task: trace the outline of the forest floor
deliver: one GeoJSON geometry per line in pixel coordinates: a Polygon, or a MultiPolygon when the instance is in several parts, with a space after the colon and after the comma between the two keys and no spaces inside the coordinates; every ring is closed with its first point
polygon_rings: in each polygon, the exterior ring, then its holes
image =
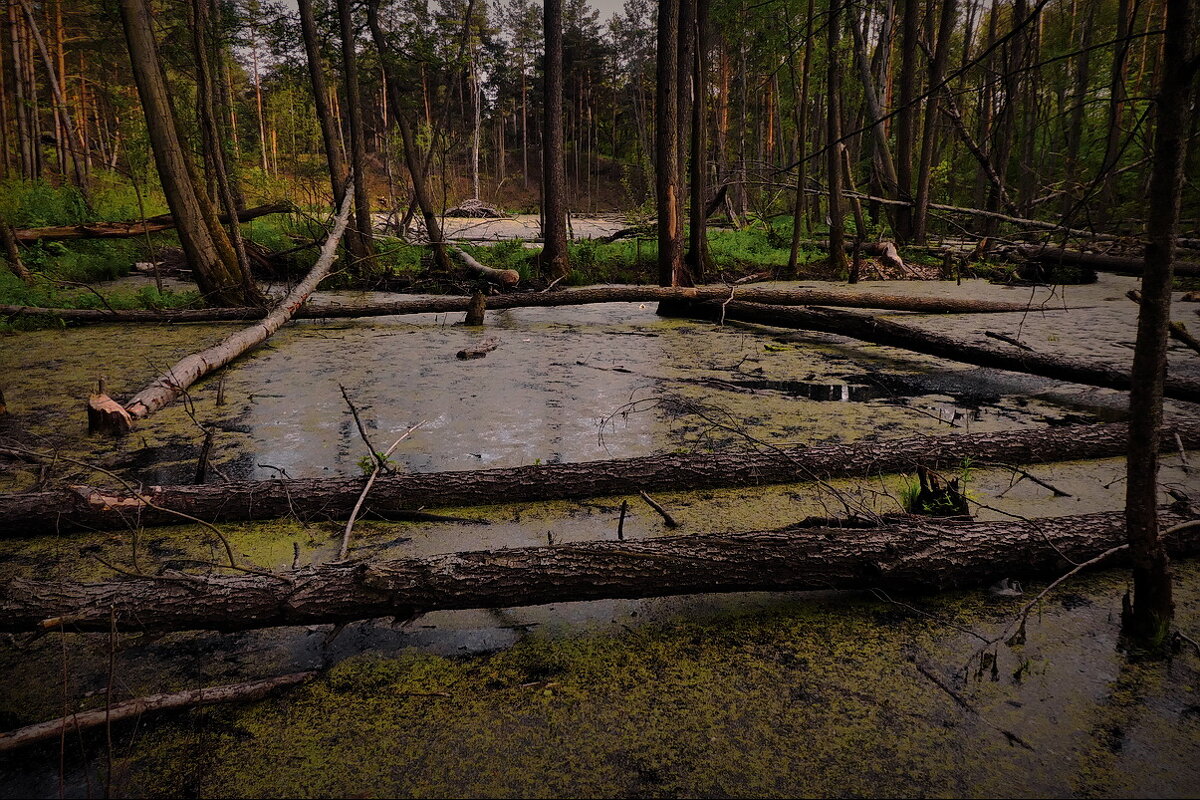
{"type": "MultiPolygon", "coordinates": [[[[330,626],[144,637],[69,634],[0,641],[0,729],[102,704],[111,647],[119,697],[316,668],[327,670],[314,684],[259,703],[142,722],[116,729],[114,792],[141,795],[492,795],[496,796],[861,795],[1189,795],[1200,779],[1200,656],[1185,652],[1166,662],[1130,662],[1118,649],[1119,611],[1128,573],[1110,570],[1070,582],[1030,618],[1026,640],[979,651],[1040,587],[1013,598],[984,591],[904,599],[849,593],[759,593],[428,614],[406,624],[381,619],[352,624],[332,638],[330,626]],[[997,728],[1013,732],[1033,750],[1014,744],[997,728]]],[[[166,410],[120,441],[84,437],[83,401],[102,371],[113,396],[127,396],[177,358],[229,333],[231,325],[85,327],[13,333],[0,352],[10,414],[0,432],[146,483],[190,482],[206,426],[215,427],[214,478],[356,475],[366,454],[338,386],[346,386],[377,445],[424,421],[392,458],[405,471],[465,469],[699,450],[1008,429],[1123,418],[1124,394],[969,366],[829,335],[659,318],[652,303],[493,311],[483,329],[461,327],[457,314],[295,322],[223,373],[225,405],[216,404],[218,379],[195,386],[188,403],[166,410]],[[502,341],[486,359],[462,363],[453,353],[487,335],[502,341]]],[[[1134,336],[1137,307],[1124,296],[1135,279],[1103,275],[1096,285],[1047,288],[944,282],[865,282],[859,290],[1029,302],[1029,312],[985,315],[888,315],[973,342],[986,330],[1016,337],[1035,349],[1125,366],[1134,336]]],[[[613,538],[622,499],[631,503],[624,534],[638,538],[668,534],[660,517],[635,496],[441,511],[472,522],[358,523],[353,558],[386,558],[501,547],[613,538]]],[[[979,519],[1083,513],[1123,508],[1122,459],[1040,465],[1031,472],[1072,495],[1062,498],[1002,467],[965,463],[958,472],[979,519]]],[[[792,485],[656,495],[682,525],[673,533],[757,530],[840,510],[828,487],[792,485]]],[[[0,580],[29,575],[98,580],[129,559],[126,533],[6,539],[0,545],[0,580]]],[[[0,796],[97,794],[104,777],[103,733],[69,738],[61,772],[58,742],[0,759],[0,796]]],[[[246,561],[268,569],[335,559],[342,524],[287,520],[221,526],[246,561]]],[[[201,528],[148,529],[140,544],[146,560],[212,559],[216,542],[201,528]]],[[[831,482],[831,489],[879,511],[896,511],[912,476],[831,482]]],[[[1200,628],[1200,567],[1183,562],[1176,575],[1179,628],[1195,638],[1200,628]]],[[[1200,452],[1166,456],[1162,484],[1197,496],[1200,452]]],[[[0,491],[26,490],[43,476],[13,464],[0,474],[0,491]]],[[[1200,377],[1200,356],[1172,343],[1171,375],[1200,377]]],[[[105,484],[105,476],[59,463],[52,476],[66,483],[105,484]]],[[[359,303],[379,293],[324,292],[318,300],[359,303]]],[[[1189,404],[1168,402],[1167,414],[1196,413],[1189,404]]]]}

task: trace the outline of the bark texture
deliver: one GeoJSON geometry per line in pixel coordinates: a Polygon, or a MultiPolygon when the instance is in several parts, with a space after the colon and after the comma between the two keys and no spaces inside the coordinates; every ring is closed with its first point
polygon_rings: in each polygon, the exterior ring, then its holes
{"type": "Polygon", "coordinates": [[[563,107],[564,56],[563,51],[563,0],[545,0],[543,17],[545,44],[543,132],[543,213],[544,219],[542,259],[551,276],[557,278],[565,276],[569,273],[566,215],[566,187],[563,107]]]}
{"type": "MultiPolygon", "coordinates": [[[[1128,371],[1107,365],[1025,350],[1015,352],[974,345],[946,335],[931,332],[870,315],[841,310],[777,306],[755,303],[733,301],[722,305],[711,302],[691,304],[697,316],[758,323],[772,326],[834,333],[869,342],[896,347],[980,366],[1026,373],[1063,381],[1128,391],[1134,384],[1128,371]]],[[[1200,381],[1191,378],[1169,377],[1165,379],[1164,396],[1200,403],[1200,381]]],[[[677,306],[671,309],[674,314],[683,310],[677,306]]]]}
{"type": "MultiPolygon", "coordinates": [[[[1028,304],[978,300],[937,298],[817,289],[780,290],[751,287],[708,286],[691,288],[617,285],[534,293],[515,293],[488,297],[487,306],[490,310],[533,307],[553,307],[612,302],[655,302],[667,300],[726,300],[731,298],[772,305],[819,305],[935,313],[1008,313],[1029,311],[1028,304]]],[[[245,320],[265,317],[268,311],[253,308],[167,310],[142,310],[58,309],[0,305],[0,315],[34,314],[51,315],[67,321],[82,323],[118,322],[177,323],[245,320]]],[[[398,301],[351,306],[309,306],[298,310],[293,316],[304,319],[345,318],[467,311],[471,298],[460,296],[398,301]]],[[[868,246],[863,252],[876,252],[868,246]]]]}
{"type": "MultiPolygon", "coordinates": [[[[1085,267],[1096,271],[1141,276],[1146,265],[1145,258],[1073,251],[1062,248],[1047,246],[1020,246],[1013,249],[1012,253],[1024,259],[1046,264],[1055,264],[1085,267]]],[[[1195,277],[1200,276],[1200,262],[1174,262],[1174,275],[1180,276],[1195,277]]]]}
{"type": "MultiPolygon", "coordinates": [[[[778,451],[740,451],[699,454],[667,454],[648,457],[452,472],[389,474],[376,480],[367,506],[381,516],[419,508],[570,499],[647,492],[754,486],[915,471],[919,465],[933,469],[954,467],[966,460],[1024,465],[1070,460],[1116,457],[1124,454],[1129,426],[1120,423],[939,436],[919,436],[881,442],[829,443],[778,451]]],[[[213,522],[277,518],[295,514],[308,518],[346,518],[361,493],[366,478],[323,478],[287,480],[230,481],[215,485],[148,486],[137,493],[83,486],[47,491],[0,495],[0,530],[11,536],[125,528],[135,520],[144,526],[180,524],[179,512],[213,522]]],[[[1175,432],[1186,448],[1200,448],[1200,421],[1179,418],[1168,425],[1163,447],[1173,448],[1175,432]]]]}
{"type": "MultiPolygon", "coordinates": [[[[1125,535],[1124,515],[1119,511],[1030,521],[932,524],[923,519],[871,529],[801,528],[734,534],[701,534],[632,541],[593,541],[555,546],[461,552],[423,558],[317,566],[274,576],[261,574],[199,575],[183,582],[130,578],[90,584],[18,579],[0,589],[0,631],[19,632],[58,627],[82,631],[108,631],[114,619],[119,630],[158,631],[203,629],[232,630],[338,622],[387,616],[405,618],[433,610],[512,607],[599,599],[653,597],[712,592],[779,590],[880,589],[923,592],[988,584],[1001,578],[1053,576],[1123,543],[1125,535]]],[[[1179,557],[1200,552],[1200,524],[1177,530],[1165,544],[1179,557]]],[[[1159,521],[1167,528],[1198,519],[1191,511],[1162,510],[1159,521]]]]}

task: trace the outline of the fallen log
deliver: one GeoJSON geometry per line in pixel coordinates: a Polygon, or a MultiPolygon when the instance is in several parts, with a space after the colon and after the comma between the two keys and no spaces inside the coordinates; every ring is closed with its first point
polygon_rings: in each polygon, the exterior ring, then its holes
{"type": "Polygon", "coordinates": [[[0,732],[0,753],[82,731],[148,715],[234,702],[253,702],[281,689],[297,686],[312,680],[318,673],[313,670],[253,681],[150,695],[114,704],[108,708],[76,713],[57,719],[31,725],[8,732],[0,732]]]}
{"type": "MultiPolygon", "coordinates": [[[[1120,456],[1126,452],[1128,431],[1126,424],[1112,423],[938,436],[917,436],[894,440],[840,444],[824,443],[805,448],[725,451],[464,471],[389,474],[378,477],[371,495],[369,511],[384,517],[413,509],[572,499],[644,492],[755,486],[909,472],[922,465],[931,469],[953,469],[967,460],[1023,465],[1120,456]]],[[[147,486],[137,492],[80,486],[47,491],[0,495],[0,535],[18,536],[127,528],[133,521],[146,526],[180,524],[180,513],[213,522],[287,517],[345,519],[351,512],[366,482],[363,477],[226,482],[216,485],[147,486]]],[[[1184,448],[1200,448],[1200,420],[1183,418],[1167,421],[1162,439],[1164,451],[1175,448],[1175,433],[1184,448]]],[[[0,450],[24,456],[26,451],[0,450]]]]}
{"type": "Polygon", "coordinates": [[[515,270],[498,270],[484,265],[460,248],[451,246],[450,250],[456,254],[470,271],[490,281],[506,287],[516,286],[520,279],[520,274],[515,270]]]}
{"type": "MultiPolygon", "coordinates": [[[[704,534],[637,540],[592,541],[544,547],[510,548],[375,562],[326,564],[274,575],[254,573],[192,575],[183,580],[130,577],[98,583],[15,579],[0,588],[0,631],[19,632],[60,628],[79,631],[161,631],[207,629],[233,631],[277,626],[334,623],[387,616],[404,619],[435,610],[513,607],[601,599],[655,597],[712,592],[853,589],[879,589],[922,592],[989,584],[1001,578],[1055,575],[1125,542],[1124,512],[1108,512],[1028,521],[957,523],[916,519],[873,529],[801,528],[733,534],[704,534]]],[[[1182,525],[1200,518],[1187,508],[1159,513],[1166,547],[1172,558],[1200,553],[1200,525],[1182,525]]]]}
{"type": "Polygon", "coordinates": [[[476,344],[461,350],[456,353],[456,357],[461,360],[481,359],[498,347],[500,343],[500,339],[493,337],[488,337],[476,344]]]}
{"type": "Polygon", "coordinates": [[[142,419],[171,403],[203,376],[227,364],[268,339],[294,315],[329,272],[336,254],[337,246],[348,224],[351,203],[349,199],[343,201],[332,230],[323,246],[318,260],[304,279],[293,288],[261,322],[239,331],[212,347],[185,357],[170,368],[121,407],[102,393],[92,396],[87,405],[90,431],[124,434],[130,430],[135,420],[142,419]]]}
{"type": "MultiPolygon", "coordinates": [[[[1074,251],[1058,247],[1025,245],[1012,248],[1008,252],[1021,258],[1045,264],[1083,267],[1101,272],[1140,276],[1144,267],[1144,258],[1074,251]]],[[[1200,262],[1176,261],[1173,268],[1175,276],[1200,277],[1200,262]]]]}
{"type": "MultiPolygon", "coordinates": [[[[721,318],[780,327],[826,332],[975,365],[1036,375],[1052,379],[1127,391],[1132,384],[1129,370],[1103,364],[1030,351],[998,350],[968,343],[956,338],[927,331],[870,315],[834,309],[787,307],[734,301],[723,304],[710,302],[660,307],[660,313],[676,316],[697,316],[707,319],[721,318]]],[[[1200,381],[1190,378],[1168,376],[1164,390],[1165,397],[1200,403],[1200,381]]]]}
{"type": "MultiPolygon", "coordinates": [[[[176,227],[171,214],[163,214],[138,221],[128,222],[99,222],[70,225],[14,230],[14,238],[18,243],[27,244],[42,241],[55,241],[102,238],[132,238],[176,227]]],[[[282,202],[263,205],[237,212],[238,222],[245,223],[266,215],[292,212],[296,208],[290,203],[282,202]]],[[[229,214],[219,214],[221,224],[229,224],[229,214]]]]}
{"type": "MultiPolygon", "coordinates": [[[[818,305],[933,313],[1011,313],[1031,310],[1029,303],[1012,303],[964,298],[939,298],[804,288],[791,290],[749,287],[708,286],[692,288],[618,285],[570,289],[552,292],[526,292],[497,295],[486,298],[488,310],[579,305],[614,302],[660,302],[666,300],[726,300],[730,298],[772,305],[818,305]]],[[[234,321],[260,319],[268,315],[264,309],[232,308],[114,311],[94,309],[61,309],[0,305],[0,315],[47,315],[76,323],[180,323],[234,321]]],[[[320,305],[301,308],[293,316],[299,319],[351,318],[429,313],[452,313],[468,311],[471,297],[451,296],[355,305],[320,305]]]]}

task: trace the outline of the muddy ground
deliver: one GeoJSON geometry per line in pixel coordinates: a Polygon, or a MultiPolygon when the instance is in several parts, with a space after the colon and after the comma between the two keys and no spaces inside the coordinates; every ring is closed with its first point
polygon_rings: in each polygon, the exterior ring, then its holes
{"type": "MultiPolygon", "coordinates": [[[[381,619],[350,625],[330,641],[328,628],[117,638],[114,676],[123,696],[318,667],[328,670],[315,684],[268,701],[121,727],[114,750],[116,791],[138,795],[624,795],[1193,795],[1200,782],[1200,658],[1185,652],[1167,662],[1131,663],[1118,651],[1117,626],[1125,575],[1117,569],[1078,580],[1053,596],[1029,624],[1027,642],[985,647],[1037,587],[1016,598],[982,592],[904,599],[854,594],[744,594],[430,614],[404,625],[381,619]],[[959,704],[927,675],[934,674],[976,710],[959,704]]],[[[23,333],[0,341],[0,373],[11,413],[5,433],[153,484],[191,481],[205,425],[217,429],[213,479],[358,475],[365,451],[338,385],[346,386],[380,451],[412,424],[423,424],[393,457],[402,470],[427,471],[642,455],[657,452],[885,438],[1121,419],[1125,397],[1117,392],[978,368],[830,336],[657,318],[652,304],[490,311],[485,329],[463,328],[457,314],[297,323],[118,442],[84,437],[83,400],[102,370],[113,396],[128,396],[179,356],[222,338],[230,325],[96,327],[23,333]],[[503,342],[487,359],[461,363],[454,352],[487,335],[503,342]]],[[[896,317],[993,346],[983,330],[1015,336],[1034,348],[1127,366],[1137,309],[1123,294],[1135,280],[1104,275],[1091,287],[1007,288],[980,283],[860,284],[860,289],[1029,301],[1028,313],[896,317]]],[[[583,502],[509,505],[447,511],[473,523],[360,523],[354,556],[376,558],[520,545],[614,537],[620,497],[583,502]]],[[[66,635],[0,645],[0,727],[7,728],[95,705],[107,680],[109,637],[66,635]]],[[[1053,516],[1123,507],[1120,459],[1039,466],[1030,471],[1071,494],[1063,498],[1006,470],[964,463],[961,471],[979,517],[1053,516]]],[[[658,496],[688,531],[754,530],[841,509],[826,488],[801,485],[658,496]]],[[[0,794],[98,794],[106,773],[104,736],[72,737],[61,763],[58,743],[0,760],[0,794]]],[[[112,574],[96,558],[128,562],[129,536],[109,531],[84,536],[6,539],[0,546],[0,574],[99,578],[112,574]]],[[[227,534],[252,563],[274,568],[335,558],[341,525],[328,521],[227,525],[227,534]]],[[[141,546],[153,559],[210,558],[216,543],[200,529],[149,530],[141,546]]],[[[894,512],[908,476],[833,485],[870,508],[894,512]]],[[[1200,637],[1200,571],[1186,563],[1177,574],[1180,628],[1200,637]]],[[[1200,453],[1167,457],[1163,485],[1200,496],[1200,453]]],[[[662,536],[663,521],[636,497],[625,535],[662,536]]],[[[0,475],[0,491],[28,490],[42,475],[14,465],[0,475]]],[[[1173,345],[1172,374],[1200,376],[1200,356],[1173,345]]],[[[52,476],[101,485],[103,476],[59,463],[52,476]]],[[[1168,414],[1195,414],[1189,403],[1168,403],[1168,414]]]]}

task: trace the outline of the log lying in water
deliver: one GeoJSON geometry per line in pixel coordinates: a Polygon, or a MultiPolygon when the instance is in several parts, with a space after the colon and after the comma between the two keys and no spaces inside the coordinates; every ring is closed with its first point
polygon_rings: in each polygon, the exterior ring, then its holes
{"type": "MultiPolygon", "coordinates": [[[[1013,248],[1010,252],[1024,259],[1045,264],[1085,267],[1095,271],[1131,275],[1141,275],[1144,268],[1144,258],[1073,251],[1058,247],[1025,245],[1013,248]]],[[[1173,268],[1175,276],[1200,276],[1200,262],[1176,261],[1173,268]]]]}
{"type": "MultiPolygon", "coordinates": [[[[102,238],[132,238],[176,227],[174,220],[170,213],[132,222],[100,222],[72,225],[14,230],[14,238],[22,245],[36,242],[102,238]]],[[[244,223],[267,215],[293,212],[295,207],[287,202],[267,204],[237,212],[238,221],[244,223]]],[[[229,216],[223,213],[219,215],[220,223],[228,224],[229,216]]]]}
{"type": "Polygon", "coordinates": [[[130,430],[134,420],[142,419],[171,403],[200,378],[228,363],[265,341],[287,322],[304,303],[331,269],[339,242],[347,226],[352,203],[346,200],[339,212],[333,228],[321,250],[320,256],[306,277],[289,292],[263,320],[230,336],[211,348],[186,356],[144,388],[122,407],[103,394],[92,395],[88,402],[89,431],[123,434],[130,430]]]}
{"type": "MultiPolygon", "coordinates": [[[[1029,311],[1030,304],[954,298],[941,298],[803,288],[792,290],[718,286],[687,288],[618,285],[592,287],[551,292],[505,294],[487,297],[487,310],[578,305],[614,302],[657,302],[667,300],[728,300],[731,296],[743,300],[773,305],[820,305],[935,313],[1008,313],[1029,311]]],[[[54,309],[0,305],[0,315],[49,315],[75,323],[132,322],[177,323],[235,321],[261,318],[267,315],[263,309],[243,308],[113,311],[94,309],[54,309]]],[[[303,319],[348,318],[428,313],[450,313],[467,311],[471,297],[438,297],[350,306],[309,306],[301,309],[293,316],[303,319]]]]}
{"type": "MultiPolygon", "coordinates": [[[[16,579],[0,589],[0,631],[21,632],[60,626],[70,630],[108,631],[114,617],[118,629],[156,631],[203,629],[240,630],[277,626],[331,623],[393,615],[402,618],[442,609],[501,608],[598,599],[654,597],[709,592],[883,588],[888,590],[927,591],[988,584],[1000,578],[1054,575],[1125,542],[1123,511],[1017,522],[940,523],[918,520],[872,529],[802,528],[735,534],[704,534],[631,541],[594,541],[553,546],[463,552],[422,558],[318,566],[274,576],[253,573],[200,575],[184,581],[134,577],[98,583],[16,579]]],[[[1172,558],[1200,553],[1200,524],[1164,537],[1172,558]]],[[[1196,512],[1163,510],[1159,520],[1164,530],[1198,518],[1196,512]]]]}
{"type": "MultiPolygon", "coordinates": [[[[724,305],[710,302],[660,307],[660,313],[672,315],[688,315],[750,322],[772,326],[834,333],[869,342],[896,347],[980,366],[1031,374],[1058,380],[1128,391],[1132,383],[1129,371],[1100,363],[1024,350],[1000,350],[968,343],[960,339],[873,316],[844,310],[774,306],[734,301],[724,305]]],[[[1200,403],[1200,380],[1168,376],[1164,390],[1166,397],[1200,403]]]]}
{"type": "Polygon", "coordinates": [[[58,719],[35,724],[0,734],[0,753],[82,731],[147,715],[234,702],[250,702],[261,699],[278,690],[303,684],[315,678],[318,673],[313,670],[253,681],[150,695],[114,704],[109,708],[76,713],[58,719]]]}
{"type": "MultiPolygon", "coordinates": [[[[765,485],[914,471],[917,466],[950,470],[968,460],[1020,465],[1121,456],[1127,447],[1128,426],[1117,423],[908,438],[884,441],[818,445],[797,449],[660,455],[648,457],[452,472],[380,475],[373,487],[368,507],[380,515],[422,508],[544,501],[651,492],[765,485]]],[[[149,486],[139,496],[122,491],[84,487],[62,490],[0,495],[0,531],[10,536],[126,528],[134,520],[145,526],[180,524],[179,512],[213,522],[277,518],[297,514],[304,518],[347,518],[359,496],[366,478],[319,478],[286,480],[232,481],[211,485],[149,486]]],[[[1200,419],[1168,420],[1162,438],[1164,450],[1174,449],[1176,432],[1185,448],[1200,448],[1200,419]]]]}

